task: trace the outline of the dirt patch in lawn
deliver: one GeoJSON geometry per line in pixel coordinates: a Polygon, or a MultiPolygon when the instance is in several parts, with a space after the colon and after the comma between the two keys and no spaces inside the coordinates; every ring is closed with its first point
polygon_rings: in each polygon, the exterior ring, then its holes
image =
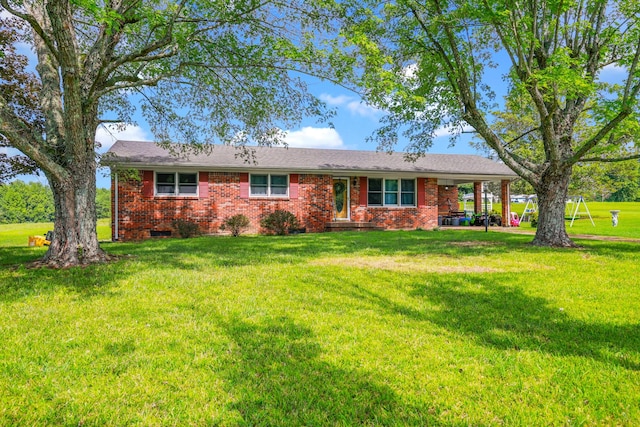
{"type": "Polygon", "coordinates": [[[452,263],[450,258],[444,259],[439,258],[391,257],[325,257],[316,259],[310,263],[310,265],[329,266],[336,266],[358,268],[377,269],[393,271],[412,272],[449,273],[486,273],[503,272],[507,269],[477,265],[467,259],[466,262],[452,263]]]}
{"type": "Polygon", "coordinates": [[[446,243],[449,245],[459,247],[479,247],[496,246],[503,243],[498,242],[484,241],[453,241],[446,243]]]}

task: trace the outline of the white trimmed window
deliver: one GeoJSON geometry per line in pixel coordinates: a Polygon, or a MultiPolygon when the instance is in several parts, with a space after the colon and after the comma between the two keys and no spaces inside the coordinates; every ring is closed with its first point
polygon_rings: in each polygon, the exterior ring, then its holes
{"type": "Polygon", "coordinates": [[[197,196],[198,192],[198,175],[196,172],[192,173],[176,172],[156,172],[155,181],[155,185],[156,195],[172,195],[193,196],[197,196]]]}
{"type": "Polygon", "coordinates": [[[289,179],[288,175],[262,174],[250,174],[250,195],[257,197],[288,197],[289,179]]]}
{"type": "Polygon", "coordinates": [[[369,206],[416,206],[416,184],[415,179],[375,178],[368,178],[368,191],[367,198],[369,206]]]}

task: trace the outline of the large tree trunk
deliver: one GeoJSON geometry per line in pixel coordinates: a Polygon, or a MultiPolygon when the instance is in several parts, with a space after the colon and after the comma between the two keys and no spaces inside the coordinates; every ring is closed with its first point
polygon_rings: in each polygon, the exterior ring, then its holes
{"type": "Polygon", "coordinates": [[[575,247],[574,243],[569,237],[566,231],[565,218],[565,206],[572,169],[569,165],[564,167],[552,168],[547,169],[542,175],[538,184],[535,188],[538,196],[539,210],[538,224],[535,237],[531,244],[539,246],[566,247],[575,247]]]}
{"type": "Polygon", "coordinates": [[[42,261],[45,265],[60,268],[106,261],[109,257],[99,246],[96,228],[95,190],[96,186],[95,178],[96,166],[94,161],[89,161],[80,167],[76,167],[72,178],[64,182],[60,182],[50,177],[49,178],[55,202],[55,211],[54,236],[48,251],[42,261]]]}

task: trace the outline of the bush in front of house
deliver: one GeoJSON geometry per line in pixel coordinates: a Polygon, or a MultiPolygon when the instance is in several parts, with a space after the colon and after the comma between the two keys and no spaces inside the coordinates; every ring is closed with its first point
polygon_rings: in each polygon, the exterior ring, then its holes
{"type": "Polygon", "coordinates": [[[299,224],[297,219],[293,213],[285,210],[276,210],[263,218],[260,223],[261,227],[277,235],[285,235],[291,230],[299,228],[299,224]]]}
{"type": "Polygon", "coordinates": [[[200,235],[201,233],[199,226],[195,223],[190,221],[182,220],[176,220],[172,222],[173,228],[177,231],[178,235],[183,238],[188,238],[200,235]]]}
{"type": "Polygon", "coordinates": [[[220,227],[221,230],[228,230],[231,232],[232,236],[236,237],[240,235],[242,231],[250,225],[250,220],[246,215],[242,214],[238,214],[227,218],[220,227]]]}

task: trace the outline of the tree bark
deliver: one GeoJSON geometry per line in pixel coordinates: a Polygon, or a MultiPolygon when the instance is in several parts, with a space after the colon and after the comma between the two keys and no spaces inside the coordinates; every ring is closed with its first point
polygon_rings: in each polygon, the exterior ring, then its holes
{"type": "Polygon", "coordinates": [[[566,231],[565,218],[565,205],[572,171],[572,167],[568,165],[564,165],[553,169],[549,168],[542,174],[541,178],[535,188],[538,198],[538,213],[539,211],[538,223],[535,236],[532,244],[538,246],[563,247],[576,247],[575,243],[570,239],[566,231]]]}
{"type": "Polygon", "coordinates": [[[42,264],[50,267],[61,268],[107,261],[110,257],[100,248],[96,231],[97,219],[95,205],[95,163],[89,162],[82,167],[83,173],[77,170],[72,179],[64,182],[60,182],[50,177],[49,178],[54,198],[55,206],[54,236],[48,251],[42,260],[42,264]]]}

